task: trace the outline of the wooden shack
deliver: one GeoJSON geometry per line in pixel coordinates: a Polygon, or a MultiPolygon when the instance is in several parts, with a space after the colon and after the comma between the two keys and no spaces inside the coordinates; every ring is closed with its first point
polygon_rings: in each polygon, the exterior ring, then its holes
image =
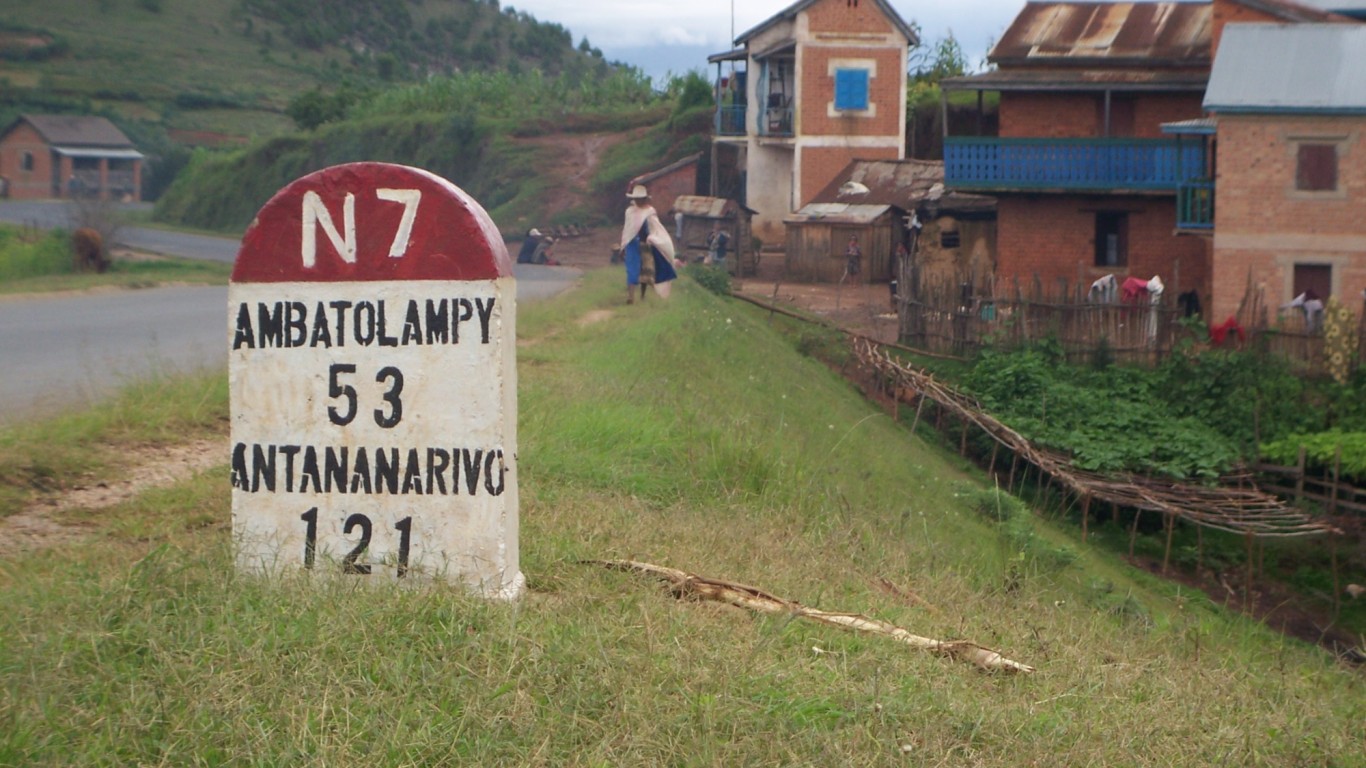
{"type": "Polygon", "coordinates": [[[892,279],[895,247],[904,240],[905,211],[895,206],[883,204],[811,203],[785,218],[786,232],[786,279],[801,282],[837,282],[844,278],[846,282],[871,283],[886,282],[892,279]],[[856,238],[862,254],[860,271],[857,276],[845,278],[848,245],[851,237],[856,238]]]}
{"type": "Polygon", "coordinates": [[[707,238],[718,222],[729,237],[726,265],[731,274],[741,277],[753,275],[757,269],[758,251],[754,248],[751,226],[753,211],[730,199],[692,195],[682,195],[674,199],[672,209],[664,216],[673,227],[677,255],[689,263],[701,262],[707,254],[707,238]]]}
{"type": "MultiPolygon", "coordinates": [[[[815,214],[845,211],[844,219],[854,211],[865,211],[864,219],[873,215],[876,206],[889,206],[901,213],[889,253],[899,241],[906,244],[922,278],[979,283],[988,279],[994,272],[996,244],[996,200],[990,197],[952,192],[945,189],[942,162],[921,160],[855,160],[810,201],[805,210],[815,214]],[[907,230],[912,213],[922,229],[914,239],[907,230]]],[[[861,241],[867,273],[860,277],[873,282],[891,279],[892,265],[885,274],[878,258],[861,241]]],[[[843,256],[850,232],[845,232],[828,246],[835,251],[830,257],[843,256]]],[[[841,263],[826,270],[838,279],[844,269],[841,263]]],[[[858,229],[854,222],[840,224],[858,229]]]]}

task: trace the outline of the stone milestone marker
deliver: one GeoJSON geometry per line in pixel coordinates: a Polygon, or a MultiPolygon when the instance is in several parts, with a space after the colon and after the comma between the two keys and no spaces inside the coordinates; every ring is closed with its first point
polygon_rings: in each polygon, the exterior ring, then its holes
{"type": "Polygon", "coordinates": [[[516,452],[515,279],[503,240],[483,208],[455,185],[429,172],[399,165],[356,163],[327,168],[289,183],[262,208],[241,242],[229,289],[229,322],[233,530],[238,570],[263,573],[298,568],[367,580],[435,578],[462,583],[491,598],[517,598],[526,582],[519,570],[516,452]]]}

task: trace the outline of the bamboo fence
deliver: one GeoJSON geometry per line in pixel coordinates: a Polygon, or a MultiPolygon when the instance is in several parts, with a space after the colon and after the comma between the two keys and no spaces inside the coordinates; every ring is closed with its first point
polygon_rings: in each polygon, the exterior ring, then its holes
{"type": "MultiPolygon", "coordinates": [[[[1046,340],[1058,343],[1069,363],[1084,363],[1103,359],[1113,363],[1150,366],[1158,364],[1183,344],[1203,344],[1203,333],[1181,321],[1188,317],[1170,294],[1162,294],[1153,302],[1147,296],[1136,302],[1099,303],[1088,300],[1089,284],[1060,281],[1049,287],[1037,278],[1026,285],[1014,280],[1005,286],[993,278],[925,279],[916,265],[903,261],[898,270],[899,342],[918,350],[969,358],[985,348],[1020,348],[1046,340]]],[[[1318,376],[1326,373],[1323,335],[1305,330],[1301,319],[1293,314],[1281,316],[1264,305],[1257,296],[1248,295],[1239,314],[1239,332],[1226,337],[1224,347],[1251,349],[1286,360],[1304,375],[1318,376]]],[[[1361,331],[1356,359],[1366,361],[1366,310],[1360,313],[1361,331]]]]}
{"type": "MultiPolygon", "coordinates": [[[[1290,506],[1276,496],[1259,491],[1248,477],[1240,478],[1238,485],[1204,486],[1130,474],[1104,475],[1075,468],[1067,456],[1032,445],[1027,439],[981,409],[979,402],[934,379],[931,375],[895,361],[884,349],[867,339],[854,340],[854,356],[897,400],[917,404],[917,422],[926,401],[962,423],[964,445],[968,427],[975,427],[1013,455],[1009,485],[1013,486],[1015,460],[1022,460],[1083,501],[1083,539],[1090,503],[1095,501],[1163,515],[1169,529],[1174,520],[1183,520],[1198,526],[1254,538],[1284,538],[1340,533],[1337,528],[1290,506]]],[[[990,472],[995,473],[997,450],[993,450],[990,472]]]]}

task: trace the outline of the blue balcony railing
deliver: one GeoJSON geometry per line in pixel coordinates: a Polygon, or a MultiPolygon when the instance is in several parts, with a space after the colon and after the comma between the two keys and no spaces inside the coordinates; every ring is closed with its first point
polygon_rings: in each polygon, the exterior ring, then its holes
{"type": "Polygon", "coordinates": [[[1194,180],[1181,183],[1177,189],[1177,229],[1204,230],[1212,229],[1214,225],[1214,182],[1207,180],[1194,180]]]}
{"type": "Polygon", "coordinates": [[[1206,165],[1203,145],[1164,139],[1052,139],[973,137],[949,137],[944,141],[945,179],[948,186],[964,189],[993,190],[1132,190],[1175,191],[1181,182],[1205,175],[1206,165]]]}
{"type": "Polygon", "coordinates": [[[715,131],[717,135],[726,136],[742,136],[746,134],[745,120],[746,116],[746,108],[743,104],[738,106],[725,106],[718,108],[715,120],[715,131]]]}

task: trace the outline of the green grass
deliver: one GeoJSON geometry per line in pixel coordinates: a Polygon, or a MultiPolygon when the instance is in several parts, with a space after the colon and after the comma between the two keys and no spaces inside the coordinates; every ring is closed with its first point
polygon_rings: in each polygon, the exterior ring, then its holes
{"type": "Polygon", "coordinates": [[[0,295],[88,289],[103,287],[142,288],[171,283],[225,285],[231,273],[231,264],[170,257],[139,259],[114,258],[104,273],[75,271],[69,232],[59,229],[37,232],[18,227],[0,224],[0,295]]]}
{"type": "MultiPolygon", "coordinates": [[[[519,307],[521,565],[531,588],[515,605],[486,603],[449,588],[379,589],[342,579],[246,578],[231,567],[227,466],[113,508],[61,514],[87,527],[84,540],[0,561],[0,764],[401,765],[1316,765],[1362,765],[1363,678],[1323,654],[1131,569],[1020,509],[989,515],[979,474],[955,456],[910,435],[818,360],[793,351],[784,321],[682,281],[672,300],[625,306],[618,272],[602,271],[563,298],[519,307]],[[864,613],[930,637],[972,639],[1039,669],[1031,676],[998,677],[878,638],[715,605],[676,602],[648,580],[580,564],[580,559],[629,557],[761,587],[817,608],[864,613]],[[927,608],[878,588],[883,578],[931,604],[927,608]]],[[[221,390],[114,403],[99,422],[175,433],[182,409],[222,417],[221,390]]],[[[129,440],[124,427],[85,427],[3,443],[17,455],[62,442],[70,453],[129,440]]],[[[813,332],[807,350],[830,343],[813,332]]]]}
{"type": "Polygon", "coordinates": [[[36,293],[58,291],[85,290],[107,287],[130,289],[146,288],[170,284],[227,285],[231,272],[232,264],[166,257],[139,261],[115,259],[105,273],[80,273],[42,274],[16,279],[0,281],[0,295],[36,293]]]}
{"type": "Polygon", "coordinates": [[[129,451],[135,448],[156,448],[225,432],[228,409],[228,386],[221,372],[204,372],[191,375],[152,375],[127,386],[116,396],[89,409],[72,411],[44,419],[12,423],[0,429],[0,519],[13,514],[33,501],[89,482],[117,478],[127,467],[129,451]]]}

